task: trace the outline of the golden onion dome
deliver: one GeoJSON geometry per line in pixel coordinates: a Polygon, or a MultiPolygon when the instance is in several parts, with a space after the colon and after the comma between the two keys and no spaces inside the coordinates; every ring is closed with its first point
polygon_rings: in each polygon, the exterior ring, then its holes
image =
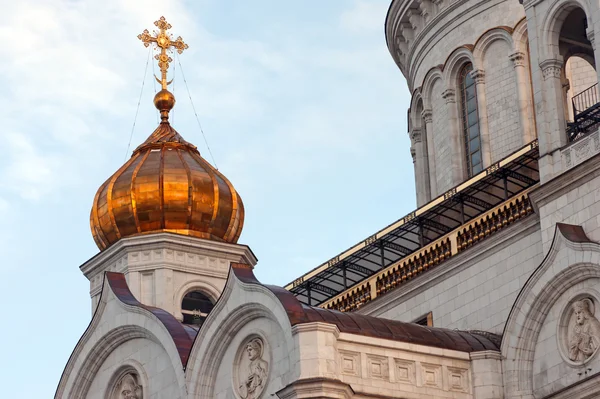
{"type": "Polygon", "coordinates": [[[201,238],[233,243],[237,242],[243,228],[244,210],[242,200],[228,179],[203,159],[195,146],[184,140],[168,121],[168,113],[176,101],[171,93],[163,89],[156,94],[154,102],[161,113],[162,122],[143,144],[136,148],[131,158],[109,178],[97,191],[91,211],[90,222],[93,238],[101,251],[120,239],[129,236],[158,232],[169,232],[201,238]]]}

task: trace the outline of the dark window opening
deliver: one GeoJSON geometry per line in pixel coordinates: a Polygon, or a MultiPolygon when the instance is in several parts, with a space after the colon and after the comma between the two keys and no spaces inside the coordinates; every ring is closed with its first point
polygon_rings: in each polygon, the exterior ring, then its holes
{"type": "Polygon", "coordinates": [[[433,321],[432,312],[430,312],[425,315],[421,317],[414,321],[412,323],[416,324],[428,327],[433,327],[433,321]]]}
{"type": "Polygon", "coordinates": [[[483,165],[481,153],[481,142],[479,128],[479,121],[477,105],[476,87],[475,82],[470,73],[473,69],[472,64],[467,64],[461,71],[459,79],[459,84],[461,95],[461,105],[462,123],[465,147],[466,160],[468,176],[471,177],[483,170],[483,165]]]}
{"type": "Polygon", "coordinates": [[[214,305],[208,297],[201,292],[197,291],[193,291],[185,295],[182,301],[182,305],[181,305],[183,317],[183,323],[197,325],[201,326],[212,309],[213,309],[214,305]]]}

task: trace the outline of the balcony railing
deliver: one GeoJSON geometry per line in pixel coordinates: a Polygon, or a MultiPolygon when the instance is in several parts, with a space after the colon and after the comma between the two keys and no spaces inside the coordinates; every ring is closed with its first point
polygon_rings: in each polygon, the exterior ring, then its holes
{"type": "Polygon", "coordinates": [[[574,117],[572,122],[567,123],[567,134],[570,142],[574,141],[587,133],[600,122],[600,103],[598,97],[598,84],[596,84],[576,95],[572,99],[572,105],[574,117]]]}
{"type": "Polygon", "coordinates": [[[355,310],[425,272],[437,266],[460,253],[484,241],[489,237],[533,213],[528,194],[531,189],[500,204],[486,213],[468,223],[463,225],[425,247],[365,280],[349,290],[321,304],[321,307],[338,310],[343,312],[355,310]]]}

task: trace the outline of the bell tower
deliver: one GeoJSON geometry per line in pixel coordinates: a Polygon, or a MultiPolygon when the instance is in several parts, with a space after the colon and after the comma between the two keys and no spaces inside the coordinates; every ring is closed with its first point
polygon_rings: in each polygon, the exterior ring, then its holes
{"type": "Polygon", "coordinates": [[[169,123],[169,113],[175,105],[175,97],[168,89],[168,72],[172,51],[182,52],[189,47],[180,36],[175,40],[169,32],[171,25],[162,17],[154,23],[157,28],[152,34],[146,29],[138,37],[145,46],[153,46],[159,52],[155,56],[162,76],[156,79],[161,85],[161,90],[155,95],[154,104],[160,113],[161,121],[158,127],[133,153],[130,159],[102,184],[96,193],[90,215],[90,224],[93,237],[101,252],[79,267],[89,280],[93,311],[97,306],[105,272],[111,271],[123,273],[134,296],[145,305],[160,307],[188,324],[201,324],[222,291],[232,262],[245,263],[254,266],[257,260],[248,246],[236,244],[244,223],[244,208],[241,198],[229,180],[201,156],[196,146],[186,141],[169,123]]]}

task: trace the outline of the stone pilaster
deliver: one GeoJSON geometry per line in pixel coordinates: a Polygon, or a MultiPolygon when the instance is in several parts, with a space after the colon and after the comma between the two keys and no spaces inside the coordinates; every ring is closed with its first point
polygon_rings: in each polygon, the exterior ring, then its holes
{"type": "Polygon", "coordinates": [[[423,133],[420,128],[414,128],[410,133],[411,143],[412,141],[411,153],[413,160],[415,172],[415,178],[417,197],[417,205],[420,206],[424,204],[430,200],[429,178],[426,140],[424,140],[423,133]]]}
{"type": "Polygon", "coordinates": [[[563,61],[559,59],[548,59],[540,62],[540,67],[543,75],[545,126],[546,141],[547,145],[543,150],[540,144],[540,155],[544,155],[543,151],[553,152],[567,144],[565,112],[564,105],[564,92],[561,79],[563,65],[563,61]]]}
{"type": "Polygon", "coordinates": [[[526,60],[526,54],[522,52],[518,51],[509,55],[509,58],[512,62],[514,67],[516,80],[516,86],[519,105],[519,119],[523,141],[523,145],[527,144],[535,139],[535,134],[533,125],[531,104],[530,99],[531,98],[528,66],[526,60]]]}
{"type": "MultiPolygon", "coordinates": [[[[460,118],[456,101],[456,91],[453,89],[447,89],[441,94],[446,103],[448,122],[449,146],[451,157],[451,163],[448,165],[438,165],[438,167],[451,168],[451,184],[447,188],[452,187],[465,180],[467,174],[465,172],[465,161],[462,135],[460,132],[460,118]]],[[[438,195],[443,193],[437,193],[438,195]]]]}
{"type": "Polygon", "coordinates": [[[433,125],[432,110],[428,109],[422,110],[421,116],[424,122],[425,126],[425,139],[428,144],[426,147],[427,151],[428,169],[429,184],[430,194],[430,199],[438,195],[437,190],[436,170],[435,155],[432,135],[433,129],[433,125]]]}
{"type": "Polygon", "coordinates": [[[485,71],[481,69],[477,69],[470,72],[471,77],[475,80],[478,112],[480,137],[481,143],[481,151],[483,166],[485,168],[491,165],[492,159],[489,130],[488,126],[487,107],[485,81],[485,71]]]}

